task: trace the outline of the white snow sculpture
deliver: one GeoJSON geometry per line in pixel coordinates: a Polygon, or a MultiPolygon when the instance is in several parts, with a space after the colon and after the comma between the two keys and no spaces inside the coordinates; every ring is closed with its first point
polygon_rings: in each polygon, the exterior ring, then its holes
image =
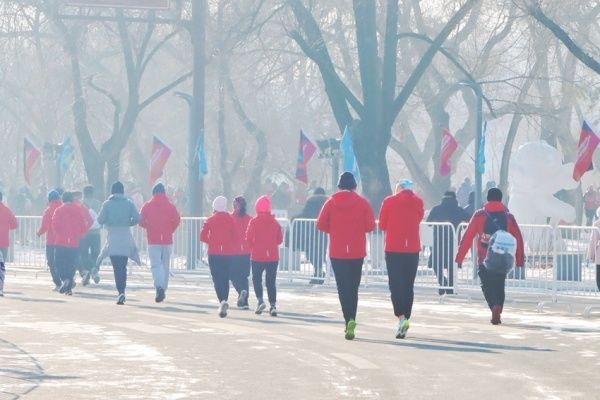
{"type": "Polygon", "coordinates": [[[577,187],[578,183],[572,179],[573,163],[564,164],[560,151],[544,142],[539,141],[524,144],[512,155],[509,173],[510,193],[509,209],[515,216],[519,224],[547,224],[550,217],[550,224],[556,224],[561,222],[570,223],[575,220],[575,209],[570,205],[556,198],[554,194],[561,190],[571,190],[577,187]]]}

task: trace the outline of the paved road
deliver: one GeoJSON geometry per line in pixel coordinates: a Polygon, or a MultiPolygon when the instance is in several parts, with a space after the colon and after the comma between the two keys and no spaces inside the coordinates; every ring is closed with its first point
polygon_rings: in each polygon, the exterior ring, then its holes
{"type": "Polygon", "coordinates": [[[535,303],[518,303],[506,306],[502,326],[489,325],[489,316],[478,296],[472,304],[462,298],[448,300],[441,305],[432,294],[418,292],[409,337],[405,340],[395,340],[391,306],[383,289],[369,288],[361,292],[356,341],[345,341],[338,302],[334,289],[281,285],[279,302],[280,316],[276,318],[235,309],[223,320],[216,315],[217,303],[208,279],[187,280],[175,279],[166,303],[155,305],[148,275],[135,276],[131,282],[126,306],[114,305],[115,295],[107,273],[99,286],[75,289],[73,298],[51,292],[45,276],[35,278],[26,271],[7,276],[5,297],[0,299],[0,399],[358,399],[600,399],[600,317],[585,319],[558,308],[542,314],[535,313],[535,303]]]}

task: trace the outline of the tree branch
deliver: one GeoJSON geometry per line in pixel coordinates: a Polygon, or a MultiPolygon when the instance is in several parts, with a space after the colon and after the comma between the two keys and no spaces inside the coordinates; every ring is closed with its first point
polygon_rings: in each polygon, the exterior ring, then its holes
{"type": "Polygon", "coordinates": [[[192,76],[192,71],[183,75],[177,79],[160,89],[150,96],[145,100],[140,103],[139,108],[140,112],[147,107],[152,103],[162,96],[182,83],[188,79],[192,76]]]}

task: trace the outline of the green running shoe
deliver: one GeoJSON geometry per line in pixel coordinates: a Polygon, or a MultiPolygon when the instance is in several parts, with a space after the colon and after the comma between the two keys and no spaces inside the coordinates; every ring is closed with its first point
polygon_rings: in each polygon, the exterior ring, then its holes
{"type": "Polygon", "coordinates": [[[396,331],[396,338],[399,339],[404,339],[410,326],[409,320],[405,318],[402,318],[399,322],[396,331]]]}
{"type": "Polygon", "coordinates": [[[349,320],[346,326],[345,333],[345,339],[348,340],[353,340],[355,337],[355,332],[356,322],[353,320],[349,320]]]}

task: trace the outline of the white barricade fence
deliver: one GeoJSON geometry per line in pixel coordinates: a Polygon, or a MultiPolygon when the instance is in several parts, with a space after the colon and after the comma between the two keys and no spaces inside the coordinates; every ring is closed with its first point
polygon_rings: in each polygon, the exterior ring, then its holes
{"type": "MultiPolygon", "coordinates": [[[[454,288],[456,275],[456,265],[454,261],[456,246],[456,231],[452,223],[440,222],[422,222],[420,226],[420,236],[422,246],[419,259],[419,265],[415,282],[415,287],[423,287],[437,289],[441,292],[454,288]]],[[[384,232],[377,226],[375,230],[367,235],[367,257],[363,268],[364,284],[387,283],[388,279],[384,248],[385,238],[384,232]]]]}
{"type": "Polygon", "coordinates": [[[11,239],[10,241],[11,245],[8,252],[8,258],[7,262],[22,266],[33,266],[42,268],[47,266],[46,260],[45,243],[46,243],[45,236],[38,237],[37,232],[41,225],[42,218],[38,216],[19,216],[17,219],[18,225],[17,229],[13,230],[10,235],[11,239]]]}
{"type": "Polygon", "coordinates": [[[287,256],[286,270],[290,281],[296,279],[325,280],[329,274],[328,243],[328,235],[316,229],[316,219],[309,219],[299,218],[293,220],[287,227],[284,242],[284,250],[287,256]]]}
{"type": "MultiPolygon", "coordinates": [[[[594,227],[534,225],[520,225],[523,236],[526,260],[523,268],[512,271],[507,278],[507,290],[526,293],[537,292],[555,295],[599,296],[596,265],[588,261],[588,247],[594,227]]],[[[456,229],[449,223],[436,223],[422,222],[421,227],[422,248],[415,286],[442,290],[465,287],[478,287],[477,264],[474,260],[474,245],[463,260],[462,269],[457,269],[454,259],[467,224],[462,224],[456,229]]],[[[279,271],[291,280],[314,280],[329,282],[332,275],[328,255],[328,236],[316,229],[316,219],[296,219],[291,222],[284,218],[278,218],[284,237],[280,250],[279,271]]],[[[181,223],[174,236],[171,265],[175,271],[208,271],[206,245],[199,241],[199,234],[206,218],[182,218],[181,223]]],[[[37,237],[42,218],[38,216],[18,216],[19,227],[11,233],[11,245],[9,249],[7,262],[14,265],[47,268],[45,253],[45,236],[37,237]]],[[[387,284],[387,273],[384,248],[384,233],[377,228],[367,235],[367,255],[363,269],[363,284],[387,284]]],[[[144,265],[149,267],[146,234],[140,227],[133,227],[132,231],[144,265]]],[[[105,230],[102,234],[102,246],[105,242],[105,230]]]]}
{"type": "Polygon", "coordinates": [[[597,285],[597,275],[596,265],[589,261],[588,250],[594,227],[564,226],[558,226],[556,230],[555,239],[553,281],[555,286],[554,288],[556,295],[581,295],[583,296],[600,295],[597,285]]]}

